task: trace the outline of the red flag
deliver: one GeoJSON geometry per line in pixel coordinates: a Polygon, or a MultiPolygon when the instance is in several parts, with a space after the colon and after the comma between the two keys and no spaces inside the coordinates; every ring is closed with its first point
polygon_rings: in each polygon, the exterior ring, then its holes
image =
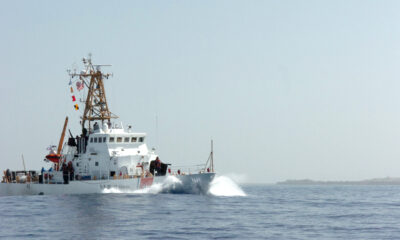
{"type": "Polygon", "coordinates": [[[76,100],[75,96],[72,96],[72,101],[75,102],[76,100]]]}

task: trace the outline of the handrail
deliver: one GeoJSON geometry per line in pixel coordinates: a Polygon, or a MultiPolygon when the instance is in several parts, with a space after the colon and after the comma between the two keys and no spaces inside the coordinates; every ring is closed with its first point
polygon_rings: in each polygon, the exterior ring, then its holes
{"type": "MultiPolygon", "coordinates": [[[[42,183],[45,184],[63,184],[64,182],[63,175],[62,171],[43,171],[42,174],[42,183]],[[57,176],[62,178],[59,179],[55,179],[55,175],[59,175],[57,176]]],[[[68,173],[68,182],[70,182],[71,177],[71,173],[68,173]]],[[[74,171],[73,179],[75,180],[75,173],[74,171]]]]}

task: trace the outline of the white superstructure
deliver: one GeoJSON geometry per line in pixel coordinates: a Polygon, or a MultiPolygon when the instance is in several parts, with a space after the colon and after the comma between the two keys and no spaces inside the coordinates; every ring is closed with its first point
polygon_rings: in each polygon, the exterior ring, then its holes
{"type": "Polygon", "coordinates": [[[153,151],[149,151],[145,141],[146,137],[146,133],[138,133],[125,129],[120,125],[112,125],[109,127],[107,123],[104,123],[102,128],[98,127],[94,128],[93,132],[89,133],[86,146],[86,139],[78,139],[76,146],[68,146],[65,154],[66,162],[72,161],[75,175],[79,178],[89,177],[93,179],[107,179],[115,176],[120,177],[141,176],[147,172],[144,171],[149,170],[150,162],[155,161],[158,156],[153,151]]]}

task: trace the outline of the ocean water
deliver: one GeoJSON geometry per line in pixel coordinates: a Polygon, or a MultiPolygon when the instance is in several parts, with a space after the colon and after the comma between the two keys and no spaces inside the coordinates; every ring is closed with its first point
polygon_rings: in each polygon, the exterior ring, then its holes
{"type": "Polygon", "coordinates": [[[123,192],[113,188],[102,194],[45,196],[0,197],[0,239],[400,239],[400,186],[292,186],[270,185],[247,185],[239,186],[227,177],[219,176],[214,181],[209,194],[204,195],[163,193],[163,186],[137,192],[123,192]]]}

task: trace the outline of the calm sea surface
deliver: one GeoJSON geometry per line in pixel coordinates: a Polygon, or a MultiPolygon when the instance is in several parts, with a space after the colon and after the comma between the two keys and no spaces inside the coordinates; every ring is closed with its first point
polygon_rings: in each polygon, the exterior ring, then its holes
{"type": "Polygon", "coordinates": [[[0,239],[7,239],[170,239],[400,239],[400,186],[289,186],[267,185],[244,185],[239,188],[226,178],[219,177],[219,184],[213,188],[213,194],[203,195],[156,193],[121,193],[116,190],[101,194],[77,195],[0,197],[0,239]]]}

